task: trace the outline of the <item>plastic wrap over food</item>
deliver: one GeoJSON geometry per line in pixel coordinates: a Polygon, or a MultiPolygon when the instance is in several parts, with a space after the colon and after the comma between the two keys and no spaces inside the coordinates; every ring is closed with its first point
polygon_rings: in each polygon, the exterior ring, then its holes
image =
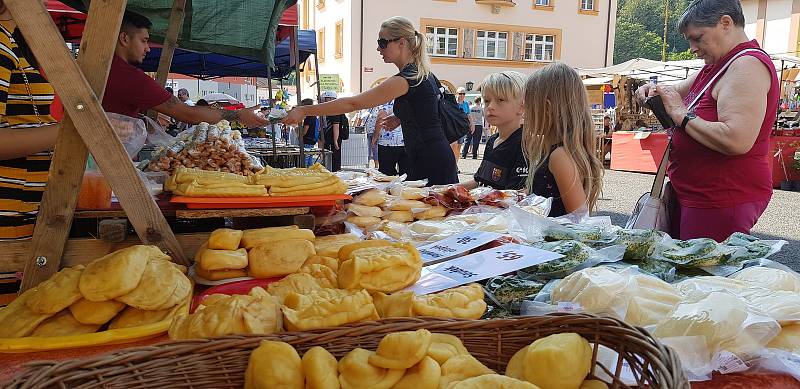
{"type": "Polygon", "coordinates": [[[129,117],[130,116],[107,112],[106,114],[112,127],[122,143],[127,153],[131,158],[137,155],[145,144],[148,134],[143,120],[129,117]]]}
{"type": "Polygon", "coordinates": [[[578,304],[581,308],[589,312],[602,315],[608,315],[618,318],[624,318],[627,310],[627,302],[622,292],[631,285],[632,280],[629,274],[620,273],[605,267],[595,267],[578,271],[561,280],[551,292],[551,302],[556,305],[566,302],[578,304]]]}
{"type": "Polygon", "coordinates": [[[784,240],[762,240],[754,236],[736,232],[723,242],[722,246],[732,251],[730,258],[723,262],[716,265],[703,267],[702,269],[714,275],[723,276],[727,276],[736,272],[746,267],[760,264],[770,256],[780,251],[787,242],[784,240]]]}
{"type": "Polygon", "coordinates": [[[695,345],[692,350],[676,348],[681,359],[693,360],[702,359],[692,355],[698,352],[697,344],[704,344],[705,348],[701,350],[711,363],[708,367],[709,371],[732,372],[733,361],[740,361],[746,368],[748,361],[754,361],[772,338],[779,334],[781,328],[778,322],[764,314],[764,312],[748,303],[744,298],[722,291],[715,291],[710,293],[687,296],[662,320],[650,330],[658,338],[670,338],[693,337],[695,345]]]}
{"type": "Polygon", "coordinates": [[[604,263],[611,263],[621,261],[625,251],[625,246],[621,245],[611,246],[598,250],[592,248],[581,242],[573,240],[559,241],[534,243],[533,246],[544,250],[562,254],[562,258],[521,269],[518,273],[523,277],[528,278],[545,280],[559,278],[563,278],[579,270],[589,268],[604,263]]]}
{"type": "Polygon", "coordinates": [[[785,266],[773,262],[764,266],[755,266],[744,269],[730,276],[733,279],[750,283],[774,291],[781,291],[800,292],[800,275],[785,266]],[[779,267],[774,265],[780,265],[779,267]]]}

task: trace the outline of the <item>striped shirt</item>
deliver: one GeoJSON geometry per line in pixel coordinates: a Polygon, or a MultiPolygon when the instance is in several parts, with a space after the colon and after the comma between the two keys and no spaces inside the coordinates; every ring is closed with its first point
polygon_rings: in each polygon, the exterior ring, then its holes
{"type": "MultiPolygon", "coordinates": [[[[18,128],[33,127],[56,122],[50,114],[50,106],[54,97],[53,89],[46,79],[22,57],[11,33],[4,25],[0,24],[0,128],[18,128]],[[23,71],[28,81],[28,86],[23,75],[23,71]]],[[[10,239],[27,238],[32,236],[40,201],[47,181],[50,162],[50,152],[46,152],[22,158],[0,161],[0,239],[10,239]]]]}

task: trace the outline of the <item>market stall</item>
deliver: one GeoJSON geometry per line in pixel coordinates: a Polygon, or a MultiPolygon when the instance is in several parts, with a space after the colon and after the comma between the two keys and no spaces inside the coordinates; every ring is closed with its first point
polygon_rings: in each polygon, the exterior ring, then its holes
{"type": "Polygon", "coordinates": [[[645,132],[617,131],[612,134],[611,167],[612,170],[618,170],[635,172],[654,173],[658,170],[658,166],[666,150],[668,143],[668,137],[666,133],[660,132],[645,132]]]}
{"type": "MultiPolygon", "coordinates": [[[[260,167],[246,151],[240,134],[224,122],[200,125],[179,140],[154,151],[153,158],[140,164],[169,175],[163,185],[171,204],[186,204],[185,212],[226,209],[237,213],[302,204],[336,210],[313,228],[297,225],[257,228],[224,227],[200,234],[174,234],[125,152],[79,69],[59,46],[40,43],[33,47],[62,97],[68,115],[62,131],[77,130],[73,147],[89,147],[140,237],[113,245],[95,239],[67,240],[85,162],[54,173],[72,176],[63,187],[54,182],[48,187],[33,241],[6,245],[25,266],[25,291],[0,312],[0,378],[8,387],[99,386],[142,387],[269,387],[277,382],[292,387],[417,387],[626,388],[631,387],[690,388],[689,379],[714,383],[716,373],[737,374],[738,384],[772,388],[777,381],[797,377],[800,275],[767,259],[785,244],[736,233],[722,244],[705,239],[681,242],[657,231],[630,230],[612,226],[609,220],[579,214],[568,220],[547,219],[551,199],[483,188],[469,191],[459,186],[432,187],[375,172],[333,174],[318,163],[307,168],[260,167]]],[[[78,58],[82,67],[108,65],[124,4],[92,1],[84,40],[106,39],[105,52],[78,58]]],[[[24,32],[37,31],[51,41],[58,35],[39,2],[5,1],[24,32]]],[[[88,73],[83,73],[102,96],[102,72],[88,73]]],[[[56,155],[72,149],[60,144],[56,155]]]]}

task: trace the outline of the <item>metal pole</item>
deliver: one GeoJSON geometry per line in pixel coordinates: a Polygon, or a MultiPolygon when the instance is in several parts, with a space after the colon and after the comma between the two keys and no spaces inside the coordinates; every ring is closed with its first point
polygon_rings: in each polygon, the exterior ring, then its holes
{"type": "MultiPolygon", "coordinates": [[[[271,104],[272,96],[272,78],[271,67],[267,66],[268,93],[268,105],[272,108],[275,106],[271,104]]],[[[269,124],[271,132],[272,146],[273,164],[276,159],[276,135],[274,125],[271,121],[269,124]]]]}
{"type": "MultiPolygon", "coordinates": [[[[300,64],[299,41],[299,26],[293,26],[292,29],[292,42],[293,46],[291,51],[294,57],[295,76],[296,96],[296,104],[300,106],[301,96],[301,85],[300,64]]],[[[296,131],[299,145],[300,167],[306,167],[305,156],[302,131],[296,131]]],[[[302,122],[299,128],[303,128],[302,122]]]]}
{"type": "Polygon", "coordinates": [[[666,62],[667,39],[668,28],[669,12],[669,0],[664,0],[664,30],[663,34],[662,55],[662,62],[666,62]]]}
{"type": "MultiPolygon", "coordinates": [[[[780,87],[781,92],[784,88],[784,79],[785,61],[781,59],[781,66],[780,87]]],[[[780,105],[779,108],[776,113],[776,118],[774,126],[774,130],[775,128],[777,131],[778,125],[778,120],[780,117],[780,105]]]]}

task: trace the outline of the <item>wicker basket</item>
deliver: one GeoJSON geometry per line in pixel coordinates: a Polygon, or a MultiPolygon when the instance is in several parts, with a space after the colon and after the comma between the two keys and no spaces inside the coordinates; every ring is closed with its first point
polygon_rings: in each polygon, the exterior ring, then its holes
{"type": "MultiPolygon", "coordinates": [[[[435,332],[452,334],[459,337],[470,352],[489,367],[501,373],[505,371],[506,364],[513,354],[536,339],[556,333],[576,332],[595,344],[594,360],[600,343],[618,352],[631,368],[639,387],[681,389],[690,389],[676,354],[655,340],[644,330],[630,326],[618,320],[579,314],[555,314],[547,316],[494,320],[463,320],[432,318],[399,318],[316,331],[274,334],[270,336],[235,336],[206,340],[195,340],[171,342],[145,347],[133,348],[89,359],[61,362],[34,362],[10,384],[9,388],[185,388],[241,388],[250,353],[264,339],[284,341],[295,346],[300,353],[313,346],[323,346],[338,358],[356,347],[375,349],[383,335],[392,332],[425,328],[435,332]]],[[[621,383],[622,362],[613,367],[596,364],[592,374],[597,374],[601,369],[614,379],[611,388],[629,388],[621,383]]]]}

